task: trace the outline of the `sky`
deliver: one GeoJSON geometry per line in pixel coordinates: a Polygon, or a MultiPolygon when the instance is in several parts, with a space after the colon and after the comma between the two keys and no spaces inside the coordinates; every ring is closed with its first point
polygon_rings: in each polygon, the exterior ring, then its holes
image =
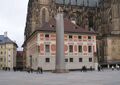
{"type": "MultiPolygon", "coordinates": [[[[0,0],[0,35],[4,35],[4,32],[8,32],[8,37],[12,40],[17,42],[15,43],[17,43],[19,47],[18,50],[22,50],[21,46],[22,46],[24,39],[24,31],[26,22],[27,10],[28,0],[0,0]]],[[[93,1],[98,1],[96,0],[90,0],[90,4],[93,4],[93,1]]],[[[76,0],[72,0],[73,4],[75,2],[73,1],[77,1],[76,0]]],[[[84,1],[83,0],[78,0],[79,2],[83,3],[80,1],[84,1]]],[[[87,0],[85,0],[86,4],[87,2],[87,0]]],[[[68,2],[68,0],[65,1],[68,2]]],[[[60,1],[62,0],[57,0],[60,1]]]]}
{"type": "Polygon", "coordinates": [[[8,37],[12,40],[17,42],[15,43],[17,43],[19,47],[18,50],[22,50],[21,47],[22,43],[23,45],[24,37],[24,32],[26,20],[27,8],[28,0],[0,0],[0,35],[4,35],[4,32],[8,32],[8,37]]]}

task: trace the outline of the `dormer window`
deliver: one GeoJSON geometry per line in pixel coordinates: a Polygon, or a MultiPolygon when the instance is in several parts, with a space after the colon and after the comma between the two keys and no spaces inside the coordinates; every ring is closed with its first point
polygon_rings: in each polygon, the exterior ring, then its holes
{"type": "Polygon", "coordinates": [[[49,38],[49,34],[45,34],[45,38],[49,38]]]}

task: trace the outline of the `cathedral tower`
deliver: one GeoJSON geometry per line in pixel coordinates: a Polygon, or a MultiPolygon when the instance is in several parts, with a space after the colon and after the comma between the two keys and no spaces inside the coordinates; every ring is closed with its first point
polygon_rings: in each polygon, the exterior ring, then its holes
{"type": "Polygon", "coordinates": [[[27,19],[25,31],[25,39],[29,37],[32,33],[40,27],[46,22],[48,22],[51,17],[53,17],[55,12],[53,12],[54,2],[54,0],[29,0],[28,6],[28,10],[27,19]]]}
{"type": "Polygon", "coordinates": [[[97,50],[102,54],[98,56],[100,56],[104,58],[103,62],[110,64],[112,64],[118,62],[119,62],[120,58],[120,0],[99,0],[101,1],[100,8],[101,9],[100,14],[101,20],[100,24],[99,24],[101,28],[100,27],[101,31],[101,37],[99,46],[101,46],[98,48],[102,50],[97,50]]]}

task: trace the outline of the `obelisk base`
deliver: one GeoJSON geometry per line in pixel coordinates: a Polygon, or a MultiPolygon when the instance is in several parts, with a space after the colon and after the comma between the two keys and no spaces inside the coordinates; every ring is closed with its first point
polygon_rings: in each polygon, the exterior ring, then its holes
{"type": "Polygon", "coordinates": [[[52,72],[54,73],[69,73],[69,70],[63,69],[57,69],[52,72]]]}

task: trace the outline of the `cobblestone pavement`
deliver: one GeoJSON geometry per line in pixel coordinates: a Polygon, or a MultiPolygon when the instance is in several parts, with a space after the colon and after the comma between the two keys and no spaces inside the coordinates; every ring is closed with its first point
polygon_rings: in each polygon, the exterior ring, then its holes
{"type": "Polygon", "coordinates": [[[110,71],[106,70],[108,71],[98,72],[97,71],[91,72],[85,72],[85,73],[77,71],[75,72],[66,73],[62,74],[58,74],[46,72],[42,74],[32,73],[30,74],[26,72],[6,72],[0,71],[0,85],[120,85],[120,71],[114,71],[108,70],[110,71]]]}

